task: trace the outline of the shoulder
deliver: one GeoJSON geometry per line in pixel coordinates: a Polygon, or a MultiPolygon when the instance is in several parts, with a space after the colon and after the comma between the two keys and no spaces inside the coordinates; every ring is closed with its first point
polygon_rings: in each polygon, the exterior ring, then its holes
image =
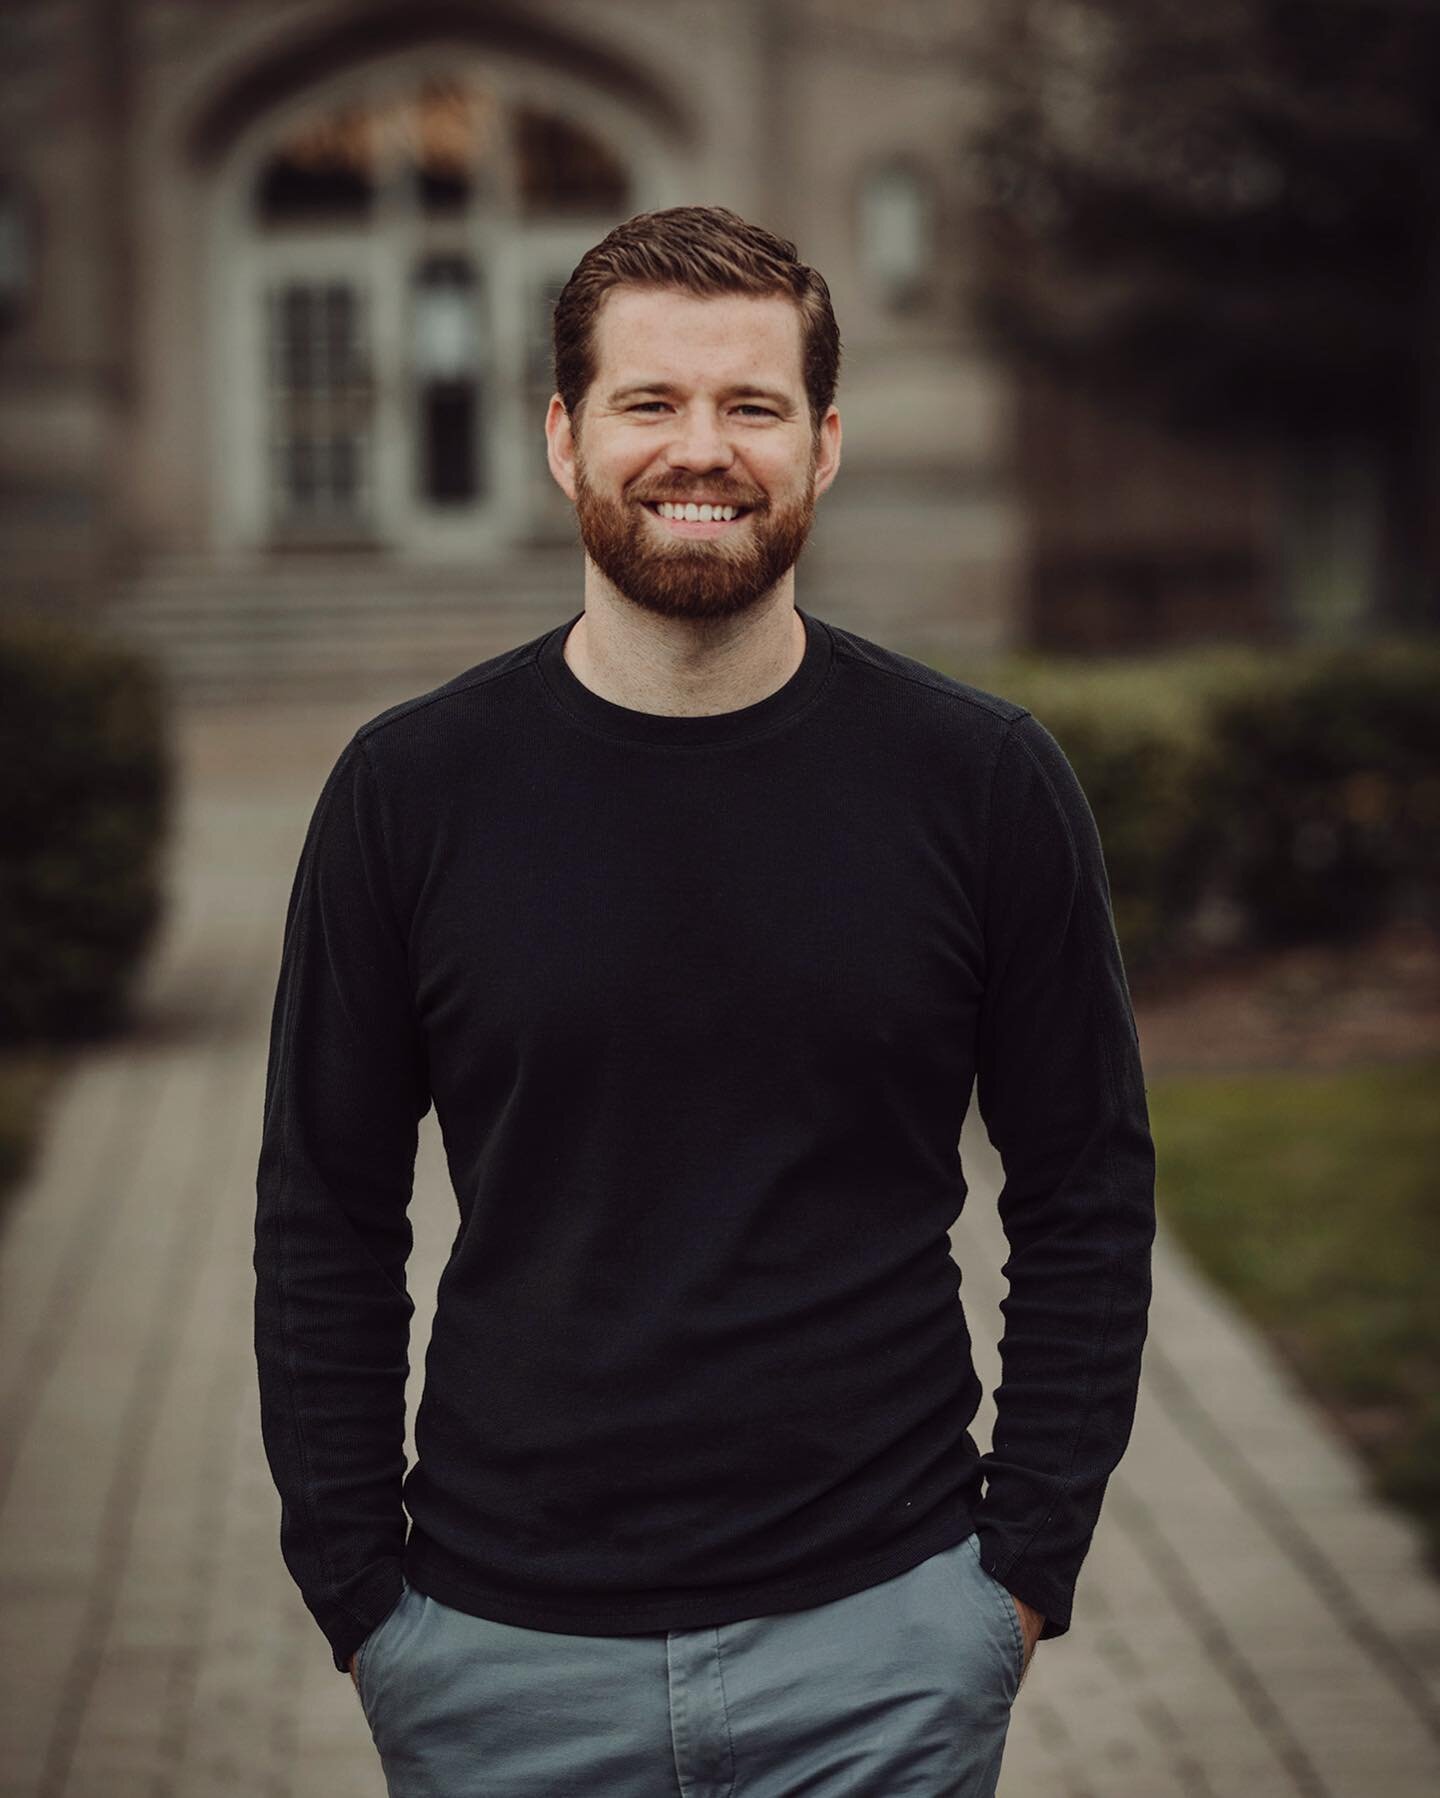
{"type": "Polygon", "coordinates": [[[955,676],[831,623],[837,660],[871,686],[869,710],[881,709],[918,735],[924,749],[938,753],[956,746],[969,763],[990,771],[989,789],[992,815],[1040,814],[1068,835],[1093,832],[1093,817],[1073,766],[1052,731],[1023,703],[955,676]]]}
{"type": "Polygon", "coordinates": [[[504,710],[550,633],[547,629],[541,636],[468,668],[438,686],[387,707],[359,725],[353,734],[357,744],[372,752],[422,739],[430,732],[453,730],[468,720],[504,710]]]}
{"type": "Polygon", "coordinates": [[[538,682],[536,666],[539,651],[551,632],[471,666],[438,686],[391,705],[356,726],[351,743],[389,803],[423,812],[473,776],[497,775],[517,757],[533,754],[535,734],[532,727],[538,682]]]}
{"type": "Polygon", "coordinates": [[[1016,720],[1030,715],[1027,707],[827,621],[834,642],[837,660],[858,678],[867,682],[878,693],[887,692],[895,702],[963,720],[972,728],[999,739],[1016,720]]]}

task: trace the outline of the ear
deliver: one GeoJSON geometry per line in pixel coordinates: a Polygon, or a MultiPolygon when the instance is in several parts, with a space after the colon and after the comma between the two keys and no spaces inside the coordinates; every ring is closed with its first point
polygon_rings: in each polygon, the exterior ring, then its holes
{"type": "Polygon", "coordinates": [[[842,426],[838,409],[832,404],[821,422],[816,456],[815,493],[817,497],[830,486],[839,470],[841,458],[842,426]]]}
{"type": "Polygon", "coordinates": [[[548,465],[553,477],[572,504],[576,498],[574,428],[560,395],[556,393],[551,396],[545,422],[548,465]]]}

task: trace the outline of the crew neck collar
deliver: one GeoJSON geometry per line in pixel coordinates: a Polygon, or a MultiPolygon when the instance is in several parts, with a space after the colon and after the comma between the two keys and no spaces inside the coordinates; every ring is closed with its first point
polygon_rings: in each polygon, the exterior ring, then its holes
{"type": "Polygon", "coordinates": [[[565,640],[584,614],[583,609],[542,639],[537,666],[554,699],[576,720],[594,733],[613,739],[675,747],[706,746],[746,741],[775,729],[808,706],[820,690],[834,658],[831,635],[823,622],[796,606],[807,636],[802,661],[785,685],[755,703],[729,711],[706,715],[674,715],[646,712],[622,706],[602,697],[580,681],[563,657],[565,640]]]}

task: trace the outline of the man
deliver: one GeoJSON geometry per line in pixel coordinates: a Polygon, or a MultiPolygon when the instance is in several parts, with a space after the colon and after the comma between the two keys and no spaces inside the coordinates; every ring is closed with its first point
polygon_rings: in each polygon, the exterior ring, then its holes
{"type": "Polygon", "coordinates": [[[1030,713],[797,609],[793,568],[840,461],[839,340],[825,282],[785,242],[721,209],[684,207],[631,219],[584,256],[557,304],[549,466],[574,505],[587,558],[581,614],[360,727],[330,773],[310,825],[291,897],[275,1008],[258,1184],[256,1337],[267,1453],[283,1500],[282,1550],[340,1668],[353,1672],[393,1795],[685,1798],[994,1793],[1012,1702],[1038,1638],[1063,1635],[1107,1480],[1131,1429],[1150,1290],[1154,1162],[1134,1023],[1092,814],[1058,745],[1030,713]],[[1004,1165],[1009,1294],[993,1449],[982,1457],[968,1429],[981,1397],[947,1235],[967,1191],[956,1148],[972,1085],[1004,1165]],[[412,1469],[403,1467],[410,1194],[419,1120],[434,1101],[461,1217],[435,1311],[412,1469]]]}

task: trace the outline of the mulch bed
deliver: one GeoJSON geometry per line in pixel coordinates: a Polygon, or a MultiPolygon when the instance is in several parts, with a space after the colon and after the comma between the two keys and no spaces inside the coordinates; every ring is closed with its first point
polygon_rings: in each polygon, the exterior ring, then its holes
{"type": "Polygon", "coordinates": [[[1131,983],[1145,1073],[1240,1070],[1257,1067],[1332,1069],[1354,1064],[1418,1058],[1440,1052],[1440,932],[1406,922],[1354,945],[1297,945],[1274,950],[1234,952],[1189,967],[1167,979],[1131,983]]]}

